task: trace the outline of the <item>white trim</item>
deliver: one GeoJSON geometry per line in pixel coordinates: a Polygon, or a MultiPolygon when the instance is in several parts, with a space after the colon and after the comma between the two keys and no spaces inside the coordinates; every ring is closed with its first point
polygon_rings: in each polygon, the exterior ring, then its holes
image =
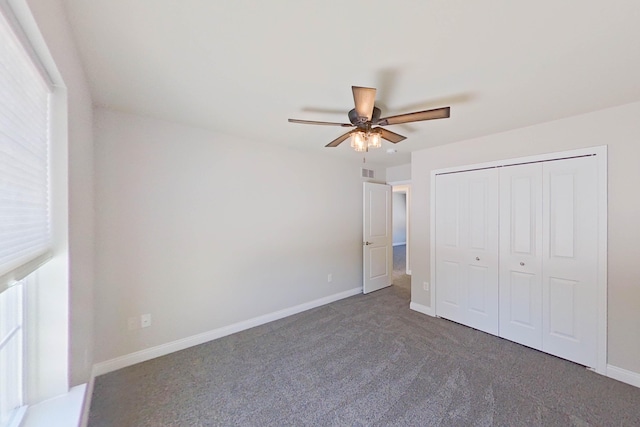
{"type": "Polygon", "coordinates": [[[290,316],[310,309],[318,307],[352,296],[362,293],[362,287],[358,287],[349,290],[278,311],[260,316],[202,333],[142,350],[99,363],[93,365],[93,375],[98,376],[123,368],[207,342],[248,329],[290,316]]]}
{"type": "Polygon", "coordinates": [[[50,427],[77,426],[80,421],[82,410],[83,401],[87,391],[87,384],[83,384],[73,387],[66,393],[44,401],[29,407],[21,427],[50,427]]]}
{"type": "Polygon", "coordinates": [[[608,146],[602,146],[595,149],[598,168],[598,257],[597,299],[598,301],[597,328],[597,351],[596,372],[603,374],[608,371],[607,359],[608,355],[607,351],[607,338],[608,302],[607,298],[608,292],[608,199],[608,146]]]}
{"type": "Polygon", "coordinates": [[[411,270],[406,270],[406,274],[408,275],[412,275],[411,270]]]}
{"type": "Polygon", "coordinates": [[[398,181],[389,181],[386,183],[392,186],[405,185],[410,185],[412,181],[410,180],[400,180],[398,181]]]}
{"type": "Polygon", "coordinates": [[[640,373],[635,372],[627,370],[611,365],[607,365],[606,370],[606,376],[613,379],[629,384],[636,387],[640,388],[640,373]]]}
{"type": "Polygon", "coordinates": [[[411,207],[412,201],[411,188],[411,184],[407,184],[406,187],[406,242],[405,267],[407,271],[407,274],[411,274],[411,254],[412,250],[411,245],[411,207]]]}
{"type": "Polygon", "coordinates": [[[80,416],[80,421],[77,427],[87,427],[89,418],[89,414],[92,398],[93,393],[96,374],[94,369],[92,367],[89,380],[86,386],[86,388],[80,416]]]}
{"type": "Polygon", "coordinates": [[[16,262],[14,267],[9,269],[6,273],[0,276],[0,292],[2,292],[9,288],[14,283],[22,280],[37,270],[53,258],[50,248],[41,254],[34,257],[27,257],[28,261],[24,262],[25,260],[21,259],[16,262]]]}
{"type": "Polygon", "coordinates": [[[7,427],[19,427],[23,426],[23,421],[24,423],[26,413],[28,409],[28,405],[24,405],[20,407],[19,407],[13,415],[9,422],[8,421],[7,427]]]}
{"type": "Polygon", "coordinates": [[[410,309],[423,314],[428,315],[432,317],[435,317],[435,310],[432,308],[414,302],[410,302],[410,309]]]}
{"type": "Polygon", "coordinates": [[[430,306],[435,314],[436,309],[435,300],[436,287],[435,270],[436,263],[435,258],[435,235],[436,231],[435,222],[435,190],[436,186],[435,179],[435,171],[432,171],[430,175],[430,200],[429,202],[430,214],[430,281],[431,285],[429,289],[430,299],[430,306]]]}
{"type": "Polygon", "coordinates": [[[606,155],[607,149],[606,145],[598,146],[565,151],[548,153],[523,157],[513,158],[467,165],[456,166],[434,170],[430,171],[432,177],[438,174],[442,174],[492,168],[528,163],[548,161],[574,157],[593,155],[606,155]]]}
{"type": "Polygon", "coordinates": [[[395,247],[396,246],[406,245],[406,242],[402,242],[398,243],[394,243],[391,245],[395,247]]]}
{"type": "Polygon", "coordinates": [[[435,177],[440,174],[462,172],[466,171],[514,165],[526,163],[549,161],[582,156],[596,155],[598,166],[598,267],[597,287],[598,299],[597,308],[598,314],[597,323],[597,350],[595,371],[603,375],[608,372],[607,357],[607,238],[607,178],[608,174],[607,163],[608,154],[606,145],[578,149],[496,161],[451,167],[431,171],[430,176],[430,248],[431,306],[436,312],[435,297],[437,285],[435,278],[435,177]]]}
{"type": "Polygon", "coordinates": [[[50,90],[55,86],[54,80],[49,71],[50,67],[42,57],[41,46],[37,46],[41,40],[32,40],[34,35],[39,34],[39,31],[34,32],[32,28],[28,27],[31,23],[26,24],[25,20],[33,21],[31,17],[25,13],[24,2],[19,2],[12,0],[0,0],[0,11],[16,35],[22,47],[27,53],[41,77],[50,90]]]}

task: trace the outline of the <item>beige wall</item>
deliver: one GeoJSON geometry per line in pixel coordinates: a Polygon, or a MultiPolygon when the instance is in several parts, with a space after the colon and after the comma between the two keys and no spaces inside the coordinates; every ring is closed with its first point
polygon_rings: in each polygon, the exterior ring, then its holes
{"type": "Polygon", "coordinates": [[[387,182],[393,183],[396,182],[402,182],[411,180],[411,164],[409,163],[403,165],[388,167],[386,171],[387,182]]]}
{"type": "Polygon", "coordinates": [[[435,169],[600,145],[608,145],[608,363],[640,374],[640,336],[637,332],[640,327],[640,271],[637,266],[640,255],[640,228],[637,223],[640,216],[640,192],[638,188],[640,177],[640,103],[632,103],[618,107],[475,139],[414,152],[412,156],[412,202],[411,206],[412,272],[412,301],[428,307],[430,303],[430,293],[423,290],[422,283],[430,280],[430,172],[435,169]]]}
{"type": "Polygon", "coordinates": [[[362,199],[361,158],[349,161],[246,141],[209,131],[102,109],[95,109],[96,164],[96,362],[104,361],[271,313],[359,287],[362,282],[362,199]],[[152,327],[131,331],[127,330],[127,317],[152,314],[152,327]],[[326,281],[330,272],[334,282],[326,281]]]}

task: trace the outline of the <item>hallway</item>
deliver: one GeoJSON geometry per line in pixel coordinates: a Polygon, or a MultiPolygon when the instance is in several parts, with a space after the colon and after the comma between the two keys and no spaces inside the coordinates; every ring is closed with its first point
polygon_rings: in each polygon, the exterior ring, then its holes
{"type": "Polygon", "coordinates": [[[406,245],[399,245],[393,247],[393,275],[392,273],[393,282],[392,280],[393,285],[407,290],[410,292],[411,288],[411,276],[406,274],[406,245]]]}

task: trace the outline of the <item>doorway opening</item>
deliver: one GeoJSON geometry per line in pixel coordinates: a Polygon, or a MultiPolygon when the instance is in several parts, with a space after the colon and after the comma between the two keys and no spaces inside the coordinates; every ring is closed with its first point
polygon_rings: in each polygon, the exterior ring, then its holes
{"type": "Polygon", "coordinates": [[[411,291],[410,245],[410,235],[409,231],[410,221],[410,184],[398,184],[392,186],[392,234],[393,256],[393,285],[411,291]]]}

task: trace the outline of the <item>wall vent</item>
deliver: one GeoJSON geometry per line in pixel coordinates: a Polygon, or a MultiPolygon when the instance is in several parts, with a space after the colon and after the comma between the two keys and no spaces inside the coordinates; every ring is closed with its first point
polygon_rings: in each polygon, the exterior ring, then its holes
{"type": "Polygon", "coordinates": [[[361,171],[362,172],[361,175],[363,178],[374,178],[374,170],[373,170],[362,168],[361,171]]]}

